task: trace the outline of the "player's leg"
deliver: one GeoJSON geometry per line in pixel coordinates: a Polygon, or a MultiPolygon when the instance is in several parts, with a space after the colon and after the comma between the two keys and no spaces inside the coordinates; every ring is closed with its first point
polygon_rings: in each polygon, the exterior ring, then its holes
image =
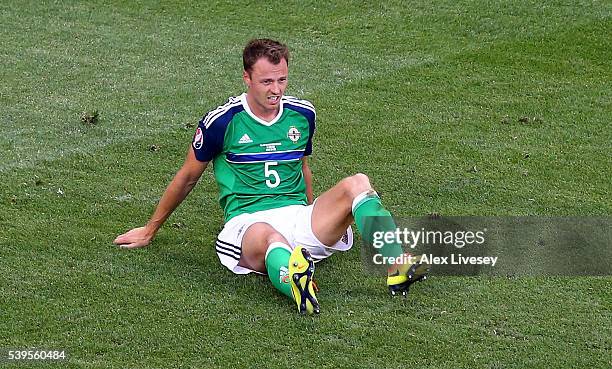
{"type": "Polygon", "coordinates": [[[277,247],[284,248],[288,253],[292,253],[288,240],[268,223],[258,222],[249,226],[242,239],[242,251],[238,265],[262,273],[266,273],[266,254],[269,253],[270,246],[274,245],[273,249],[277,247]]]}
{"type": "MultiPolygon", "coordinates": [[[[368,177],[364,174],[358,174],[345,178],[329,190],[317,198],[312,215],[312,230],[316,237],[323,243],[327,245],[332,245],[340,239],[350,224],[354,221],[363,238],[368,236],[373,231],[394,231],[396,227],[390,213],[383,207],[379,197],[372,187],[368,177]],[[367,224],[373,219],[377,219],[376,224],[367,224]]],[[[401,245],[397,243],[388,243],[381,250],[384,256],[400,256],[403,252],[401,245]]]]}
{"type": "Polygon", "coordinates": [[[249,226],[242,240],[242,253],[238,265],[253,270],[268,274],[270,280],[274,287],[297,303],[299,312],[319,313],[319,305],[316,298],[312,280],[314,272],[314,263],[308,252],[304,250],[299,246],[292,250],[287,239],[268,223],[259,222],[249,226]]]}
{"type": "MultiPolygon", "coordinates": [[[[379,197],[372,187],[367,176],[361,173],[345,178],[332,188],[317,198],[312,215],[312,230],[315,236],[323,243],[327,245],[332,245],[340,239],[350,224],[354,221],[363,238],[368,240],[374,232],[393,232],[397,229],[395,223],[390,213],[383,207],[379,197]]],[[[422,279],[423,274],[427,272],[428,266],[415,263],[410,265],[404,264],[398,264],[388,265],[389,276],[387,280],[391,293],[395,294],[399,292],[403,294],[407,293],[408,288],[414,281],[422,279]]],[[[395,242],[388,242],[380,249],[382,256],[397,258],[403,254],[402,244],[395,242]]]]}

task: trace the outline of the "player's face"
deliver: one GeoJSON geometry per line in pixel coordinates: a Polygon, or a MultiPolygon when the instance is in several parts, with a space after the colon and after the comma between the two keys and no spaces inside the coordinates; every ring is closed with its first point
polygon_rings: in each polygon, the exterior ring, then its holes
{"type": "Polygon", "coordinates": [[[252,112],[261,118],[266,120],[273,119],[279,111],[280,101],[287,86],[288,76],[288,67],[287,62],[284,58],[277,64],[273,64],[264,57],[259,59],[254,65],[250,73],[244,71],[243,78],[247,86],[247,101],[252,112]]]}

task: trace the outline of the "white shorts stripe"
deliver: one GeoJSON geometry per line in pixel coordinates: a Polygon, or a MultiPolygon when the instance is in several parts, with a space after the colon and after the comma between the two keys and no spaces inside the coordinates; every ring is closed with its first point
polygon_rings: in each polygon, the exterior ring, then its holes
{"type": "Polygon", "coordinates": [[[217,238],[216,243],[220,245],[221,246],[225,246],[233,249],[239,252],[241,252],[241,248],[235,245],[224,241],[217,238]]]}
{"type": "Polygon", "coordinates": [[[236,255],[236,253],[228,249],[220,247],[221,246],[217,245],[216,250],[218,254],[221,254],[229,257],[237,261],[240,259],[240,254],[236,255]]]}

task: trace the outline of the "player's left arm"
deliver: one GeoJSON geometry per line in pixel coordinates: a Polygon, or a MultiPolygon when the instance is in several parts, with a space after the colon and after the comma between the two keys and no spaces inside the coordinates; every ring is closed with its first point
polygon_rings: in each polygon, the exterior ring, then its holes
{"type": "Polygon", "coordinates": [[[306,186],[306,192],[307,200],[309,204],[312,204],[314,199],[313,196],[312,177],[312,173],[311,169],[310,169],[307,161],[307,157],[306,156],[301,159],[302,163],[302,171],[304,178],[306,186]]]}

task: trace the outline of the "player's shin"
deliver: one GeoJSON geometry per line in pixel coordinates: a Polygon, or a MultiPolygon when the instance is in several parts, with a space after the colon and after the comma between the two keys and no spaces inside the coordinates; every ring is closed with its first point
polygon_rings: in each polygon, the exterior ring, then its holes
{"type": "Polygon", "coordinates": [[[281,242],[275,242],[270,244],[266,253],[265,260],[266,269],[270,280],[273,286],[282,293],[292,299],[291,287],[289,277],[289,271],[288,269],[289,259],[291,255],[291,248],[287,245],[281,242]]]}
{"type": "MultiPolygon", "coordinates": [[[[357,196],[354,200],[352,206],[352,210],[356,225],[362,236],[366,244],[373,245],[374,237],[375,233],[383,232],[382,235],[388,232],[395,233],[396,225],[391,215],[382,205],[380,199],[375,191],[367,191],[357,196]]],[[[397,242],[385,242],[380,247],[380,252],[387,264],[392,264],[387,261],[400,257],[404,253],[401,244],[397,242]]]]}
{"type": "Polygon", "coordinates": [[[379,248],[388,270],[387,284],[392,295],[406,295],[411,284],[426,279],[425,275],[429,270],[429,265],[422,263],[414,258],[408,258],[407,262],[401,257],[404,253],[401,243],[394,237],[385,237],[387,235],[396,233],[397,227],[390,213],[383,207],[377,194],[373,191],[368,191],[356,197],[353,203],[353,213],[357,227],[361,233],[366,245],[379,248]],[[375,235],[382,236],[384,237],[375,237],[375,235]]]}

